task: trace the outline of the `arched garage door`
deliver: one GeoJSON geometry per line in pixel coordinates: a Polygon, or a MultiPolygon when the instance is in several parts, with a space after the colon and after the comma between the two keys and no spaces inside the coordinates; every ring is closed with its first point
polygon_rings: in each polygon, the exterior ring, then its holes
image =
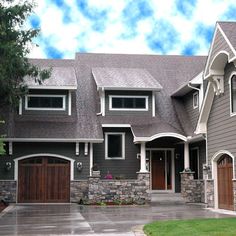
{"type": "Polygon", "coordinates": [[[53,157],[34,157],[19,161],[18,182],[18,202],[31,203],[36,203],[59,202],[70,202],[70,161],[62,159],[53,157]]]}
{"type": "Polygon", "coordinates": [[[225,154],[218,160],[217,164],[218,182],[218,202],[219,208],[223,209],[234,210],[233,190],[233,181],[232,183],[233,175],[233,167],[232,158],[225,154]]]}

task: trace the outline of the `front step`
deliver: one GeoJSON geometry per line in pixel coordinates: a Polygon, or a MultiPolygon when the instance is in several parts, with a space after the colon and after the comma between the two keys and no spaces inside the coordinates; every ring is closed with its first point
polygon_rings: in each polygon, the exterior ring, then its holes
{"type": "Polygon", "coordinates": [[[184,204],[185,202],[180,193],[151,193],[151,202],[163,204],[184,204]]]}

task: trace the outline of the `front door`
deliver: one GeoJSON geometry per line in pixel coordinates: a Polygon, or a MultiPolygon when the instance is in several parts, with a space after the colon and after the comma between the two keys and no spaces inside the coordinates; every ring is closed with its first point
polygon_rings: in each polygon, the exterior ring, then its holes
{"type": "Polygon", "coordinates": [[[227,155],[223,155],[219,160],[217,163],[217,168],[218,188],[218,204],[220,209],[223,209],[234,210],[233,189],[233,180],[232,182],[233,176],[233,168],[232,159],[231,157],[227,155]]]}
{"type": "Polygon", "coordinates": [[[70,198],[70,165],[69,161],[63,159],[50,157],[34,157],[32,158],[26,159],[19,161],[18,186],[18,202],[31,203],[57,202],[69,202],[70,198]]]}
{"type": "Polygon", "coordinates": [[[172,188],[172,164],[171,151],[169,150],[154,150],[156,151],[151,151],[151,157],[152,161],[151,165],[152,183],[152,189],[155,190],[171,190],[172,188]]]}

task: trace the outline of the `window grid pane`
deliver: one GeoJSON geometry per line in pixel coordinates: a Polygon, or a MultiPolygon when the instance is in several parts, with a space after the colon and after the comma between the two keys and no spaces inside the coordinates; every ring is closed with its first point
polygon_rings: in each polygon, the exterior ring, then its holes
{"type": "Polygon", "coordinates": [[[236,112],[236,76],[234,75],[231,79],[231,96],[232,102],[231,100],[232,104],[232,112],[236,112]]]}
{"type": "Polygon", "coordinates": [[[61,97],[35,97],[37,96],[31,97],[29,95],[28,100],[28,107],[31,108],[63,108],[63,98],[61,97]]]}
{"type": "Polygon", "coordinates": [[[107,136],[108,140],[108,158],[122,158],[122,135],[120,134],[110,134],[107,136]]]}
{"type": "Polygon", "coordinates": [[[136,97],[132,98],[124,97],[113,97],[112,100],[112,108],[123,109],[146,109],[146,98],[140,98],[136,97]]]}

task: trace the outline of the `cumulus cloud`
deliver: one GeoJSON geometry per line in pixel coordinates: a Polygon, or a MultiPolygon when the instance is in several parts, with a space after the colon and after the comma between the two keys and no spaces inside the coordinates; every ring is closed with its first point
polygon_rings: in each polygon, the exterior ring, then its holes
{"type": "Polygon", "coordinates": [[[31,57],[55,58],[74,58],[75,52],[125,53],[132,53],[149,54],[153,53],[162,54],[205,55],[207,54],[213,35],[216,20],[236,20],[235,12],[236,8],[235,0],[229,0],[225,1],[217,0],[167,0],[163,1],[151,0],[108,0],[37,0],[38,5],[35,10],[35,14],[30,17],[27,24],[35,28],[41,27],[41,35],[34,41],[40,46],[32,48],[31,57]]]}

